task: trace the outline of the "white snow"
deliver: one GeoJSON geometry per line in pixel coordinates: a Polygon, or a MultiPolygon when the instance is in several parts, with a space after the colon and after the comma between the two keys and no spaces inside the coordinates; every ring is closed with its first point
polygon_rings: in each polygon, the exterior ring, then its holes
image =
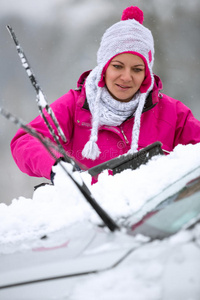
{"type": "Polygon", "coordinates": [[[200,226],[197,226],[194,230],[189,233],[179,233],[172,237],[163,241],[155,241],[137,249],[114,270],[110,270],[105,273],[101,273],[87,276],[81,280],[81,284],[75,285],[72,295],[69,299],[95,299],[98,294],[98,300],[102,300],[115,299],[120,300],[124,299],[129,300],[135,299],[140,300],[175,300],[179,299],[184,300],[199,300],[200,290],[199,282],[200,270],[200,251],[192,241],[200,232],[200,226]]]}
{"type": "MultiPolygon", "coordinates": [[[[145,202],[149,201],[154,196],[158,195],[167,187],[192,170],[197,169],[196,176],[200,175],[199,167],[200,165],[200,144],[197,145],[177,146],[170,155],[153,158],[147,165],[143,165],[138,169],[133,171],[127,170],[114,176],[108,175],[107,170],[99,176],[98,183],[91,185],[91,177],[87,172],[79,173],[75,172],[75,178],[81,184],[82,180],[84,181],[92,193],[97,202],[117,221],[122,217],[129,216],[141,208],[145,202]]],[[[101,222],[96,213],[86,201],[75,185],[65,173],[61,167],[58,166],[53,168],[56,173],[55,180],[55,185],[46,185],[37,189],[34,193],[32,199],[27,199],[22,196],[17,199],[13,199],[11,205],[0,204],[0,253],[1,251],[1,244],[20,241],[31,236],[40,236],[84,220],[89,220],[92,222],[101,222]]],[[[176,188],[180,189],[180,184],[176,188]]],[[[187,177],[187,180],[193,178],[187,177]]]]}
{"type": "MultiPolygon", "coordinates": [[[[189,231],[182,231],[175,235],[162,241],[157,240],[137,249],[115,268],[102,273],[82,277],[81,282],[76,278],[67,281],[74,280],[73,288],[70,292],[69,299],[95,299],[98,294],[98,300],[114,299],[169,300],[181,299],[186,300],[193,299],[198,300],[200,289],[199,285],[200,267],[200,252],[198,246],[200,242],[200,225],[196,225],[194,229],[189,231]]],[[[0,253],[4,253],[6,244],[19,244],[18,250],[26,250],[28,246],[22,241],[40,236],[84,220],[89,220],[93,222],[99,222],[100,220],[80,193],[69,177],[64,172],[62,167],[58,166],[53,168],[56,173],[54,186],[48,185],[38,188],[34,193],[32,199],[27,199],[22,196],[12,201],[11,205],[0,204],[0,253]]],[[[178,189],[186,183],[177,180],[196,169],[195,176],[200,176],[200,144],[183,146],[179,144],[170,155],[155,157],[147,164],[134,171],[128,170],[114,176],[109,175],[105,172],[99,176],[99,182],[91,186],[91,176],[87,173],[81,173],[80,181],[86,183],[95,198],[114,219],[118,220],[123,216],[128,216],[140,209],[146,201],[159,194],[173,182],[178,182],[178,189]]],[[[136,238],[141,240],[146,238],[138,235],[136,238]]],[[[70,167],[66,165],[67,170],[71,172],[70,167]]],[[[69,292],[65,287],[64,294],[69,292]]],[[[76,178],[80,176],[77,171],[76,178]]],[[[62,287],[59,291],[63,294],[62,287]]],[[[187,179],[193,178],[187,175],[187,179]]]]}
{"type": "Polygon", "coordinates": [[[43,108],[45,108],[47,104],[47,102],[43,93],[40,89],[39,92],[37,96],[37,100],[39,105],[43,108]]]}

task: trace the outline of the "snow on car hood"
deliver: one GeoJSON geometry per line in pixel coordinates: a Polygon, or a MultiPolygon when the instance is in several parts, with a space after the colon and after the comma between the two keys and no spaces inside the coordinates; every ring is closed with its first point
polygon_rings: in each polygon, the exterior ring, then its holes
{"type": "MultiPolygon", "coordinates": [[[[57,230],[83,220],[89,220],[96,223],[100,222],[99,218],[80,193],[78,189],[60,167],[56,166],[53,170],[56,172],[55,181],[55,185],[46,185],[37,189],[33,194],[32,199],[27,199],[22,196],[17,199],[13,199],[11,205],[0,204],[0,253],[1,251],[1,245],[11,242],[17,242],[22,241],[27,238],[40,236],[57,230]]],[[[79,174],[77,172],[76,176],[81,176],[83,180],[88,186],[97,202],[116,220],[129,216],[140,209],[144,204],[147,201],[164,190],[168,186],[200,166],[200,144],[194,145],[178,145],[172,153],[166,156],[158,156],[151,159],[147,165],[142,165],[138,170],[127,170],[114,176],[110,176],[107,171],[103,172],[98,179],[98,183],[91,185],[91,176],[86,172],[79,174]]],[[[200,176],[197,172],[194,176],[200,176]]]]}

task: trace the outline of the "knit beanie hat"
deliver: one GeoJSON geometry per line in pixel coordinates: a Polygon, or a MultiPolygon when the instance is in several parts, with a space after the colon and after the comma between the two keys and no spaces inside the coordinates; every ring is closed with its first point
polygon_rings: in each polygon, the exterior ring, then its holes
{"type": "Polygon", "coordinates": [[[105,87],[104,75],[109,64],[114,57],[123,53],[132,53],[142,58],[145,65],[145,78],[139,90],[139,99],[136,111],[134,113],[135,119],[132,134],[132,139],[131,148],[128,153],[132,153],[137,152],[140,127],[140,121],[142,112],[146,98],[149,93],[153,88],[154,82],[154,78],[152,70],[154,59],[154,41],[150,30],[143,26],[143,12],[137,7],[130,6],[123,11],[121,20],[107,29],[102,38],[99,49],[97,53],[97,66],[90,73],[86,80],[86,95],[88,99],[94,84],[95,86],[95,96],[93,100],[92,121],[92,127],[90,139],[86,144],[82,152],[83,157],[94,160],[99,156],[100,152],[97,143],[98,137],[99,117],[99,103],[102,95],[102,91],[105,87]]]}

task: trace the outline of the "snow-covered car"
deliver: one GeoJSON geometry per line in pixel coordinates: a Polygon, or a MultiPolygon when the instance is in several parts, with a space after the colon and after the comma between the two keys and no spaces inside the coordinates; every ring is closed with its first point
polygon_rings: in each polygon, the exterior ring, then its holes
{"type": "Polygon", "coordinates": [[[170,300],[187,300],[191,299],[196,300],[200,299],[200,179],[200,167],[197,167],[169,185],[162,191],[150,199],[136,212],[126,218],[118,220],[120,230],[111,231],[102,223],[98,225],[84,220],[42,236],[21,241],[0,245],[4,250],[0,256],[0,299],[4,300],[55,299],[96,299],[101,300],[105,299],[170,300]],[[19,242],[24,244],[23,250],[17,251],[19,242]]]}

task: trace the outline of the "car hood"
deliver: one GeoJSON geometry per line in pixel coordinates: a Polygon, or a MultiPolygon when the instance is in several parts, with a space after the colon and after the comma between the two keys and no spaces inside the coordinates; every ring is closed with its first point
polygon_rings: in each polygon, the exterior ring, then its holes
{"type": "Polygon", "coordinates": [[[120,231],[113,233],[105,229],[97,227],[89,223],[84,223],[78,223],[71,226],[37,239],[23,242],[27,244],[28,250],[17,251],[17,245],[8,245],[5,251],[14,253],[1,255],[0,273],[4,275],[0,277],[0,288],[14,286],[32,282],[38,282],[47,280],[72,276],[100,271],[111,268],[116,265],[134,249],[135,249],[142,243],[120,231]]]}

